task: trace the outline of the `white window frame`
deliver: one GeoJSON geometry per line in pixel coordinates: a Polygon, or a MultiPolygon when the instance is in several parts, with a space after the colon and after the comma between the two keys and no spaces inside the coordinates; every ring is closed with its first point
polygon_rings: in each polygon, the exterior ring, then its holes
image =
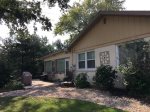
{"type": "Polygon", "coordinates": [[[120,57],[119,56],[119,45],[120,44],[116,45],[116,66],[119,66],[120,62],[119,61],[120,57]]]}
{"type": "Polygon", "coordinates": [[[78,62],[77,66],[78,64],[78,69],[81,70],[85,70],[87,68],[86,65],[86,61],[87,57],[86,56],[86,52],[81,52],[83,53],[78,53],[77,58],[77,64],[78,62]],[[85,60],[80,60],[81,61],[85,61],[85,68],[79,68],[79,57],[80,54],[84,54],[85,56],[85,60]]]}
{"type": "Polygon", "coordinates": [[[87,54],[91,52],[94,52],[94,59],[87,59],[86,57],[86,61],[87,69],[95,69],[97,67],[92,68],[88,68],[88,61],[95,61],[95,51],[88,51],[87,53],[86,51],[86,56],[87,58],[87,54]]]}
{"type": "Polygon", "coordinates": [[[87,61],[92,60],[94,59],[87,59],[87,54],[88,52],[92,52],[93,51],[95,54],[95,50],[91,50],[91,51],[81,52],[77,54],[77,67],[79,71],[95,71],[96,69],[96,55],[95,57],[94,61],[95,59],[95,68],[88,68],[87,65],[87,61]],[[85,56],[85,68],[79,68],[79,54],[83,54],[84,52],[85,56]]]}

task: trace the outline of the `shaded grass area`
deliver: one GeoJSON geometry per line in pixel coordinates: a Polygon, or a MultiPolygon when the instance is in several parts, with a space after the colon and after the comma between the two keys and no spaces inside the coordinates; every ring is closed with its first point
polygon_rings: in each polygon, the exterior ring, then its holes
{"type": "Polygon", "coordinates": [[[129,93],[128,92],[127,90],[123,89],[118,89],[116,88],[111,91],[110,92],[112,96],[116,96],[121,98],[122,97],[133,98],[139,101],[143,104],[150,105],[150,94],[148,95],[133,95],[129,93]]]}
{"type": "Polygon", "coordinates": [[[16,89],[12,89],[0,88],[0,93],[4,92],[8,92],[18,90],[24,90],[24,88],[16,89]]]}
{"type": "Polygon", "coordinates": [[[59,99],[49,98],[31,97],[2,97],[4,98],[0,98],[0,112],[124,112],[124,111],[108,107],[104,106],[103,106],[89,102],[81,101],[77,100],[65,99],[59,99]]]}

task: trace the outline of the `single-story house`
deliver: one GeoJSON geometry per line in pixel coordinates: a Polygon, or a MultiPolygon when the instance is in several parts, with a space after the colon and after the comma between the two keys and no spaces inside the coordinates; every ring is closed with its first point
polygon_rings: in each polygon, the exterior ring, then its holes
{"type": "MultiPolygon", "coordinates": [[[[126,45],[126,44],[141,40],[149,40],[150,38],[150,11],[100,11],[95,18],[94,16],[93,19],[83,30],[75,39],[68,48],[68,49],[64,51],[60,51],[56,53],[50,54],[41,58],[44,60],[44,72],[46,73],[53,74],[52,76],[53,78],[63,80],[63,79],[66,75],[67,71],[73,71],[75,75],[79,74],[80,73],[87,73],[88,77],[88,81],[92,83],[93,81],[93,77],[95,73],[97,67],[103,64],[106,65],[110,65],[114,67],[114,68],[123,63],[127,60],[128,57],[135,53],[133,49],[129,47],[128,49],[123,46],[126,45]]],[[[122,75],[118,75],[118,77],[116,81],[116,87],[123,87],[123,77],[122,75]]]]}

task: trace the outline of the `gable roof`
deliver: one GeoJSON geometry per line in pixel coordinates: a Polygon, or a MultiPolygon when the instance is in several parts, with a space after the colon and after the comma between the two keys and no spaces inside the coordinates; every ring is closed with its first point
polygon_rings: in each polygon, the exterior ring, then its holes
{"type": "Polygon", "coordinates": [[[52,53],[50,53],[46,55],[41,57],[40,59],[42,60],[51,56],[57,55],[57,54],[65,52],[65,50],[60,50],[52,53]]]}
{"type": "Polygon", "coordinates": [[[68,48],[69,51],[81,38],[87,34],[87,32],[88,32],[100,21],[103,16],[150,16],[150,11],[99,11],[94,18],[89,24],[88,26],[87,24],[87,28],[86,26],[77,36],[76,35],[74,40],[73,40],[68,48]]]}
{"type": "Polygon", "coordinates": [[[69,51],[79,40],[87,34],[87,32],[88,32],[101,20],[103,16],[150,16],[150,11],[99,11],[96,15],[86,27],[76,36],[75,36],[73,41],[71,43],[69,47],[68,45],[68,49],[66,49],[52,53],[49,54],[45,56],[41,57],[41,59],[43,59],[47,58],[51,56],[55,56],[55,55],[63,52],[67,52],[67,50],[69,51]]]}

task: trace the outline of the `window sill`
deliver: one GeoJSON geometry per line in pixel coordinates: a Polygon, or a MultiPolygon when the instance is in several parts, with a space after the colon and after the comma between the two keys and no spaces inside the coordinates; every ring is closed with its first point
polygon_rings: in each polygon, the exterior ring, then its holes
{"type": "Polygon", "coordinates": [[[77,71],[82,72],[95,72],[96,70],[96,68],[91,68],[93,69],[77,69],[77,71]]]}

